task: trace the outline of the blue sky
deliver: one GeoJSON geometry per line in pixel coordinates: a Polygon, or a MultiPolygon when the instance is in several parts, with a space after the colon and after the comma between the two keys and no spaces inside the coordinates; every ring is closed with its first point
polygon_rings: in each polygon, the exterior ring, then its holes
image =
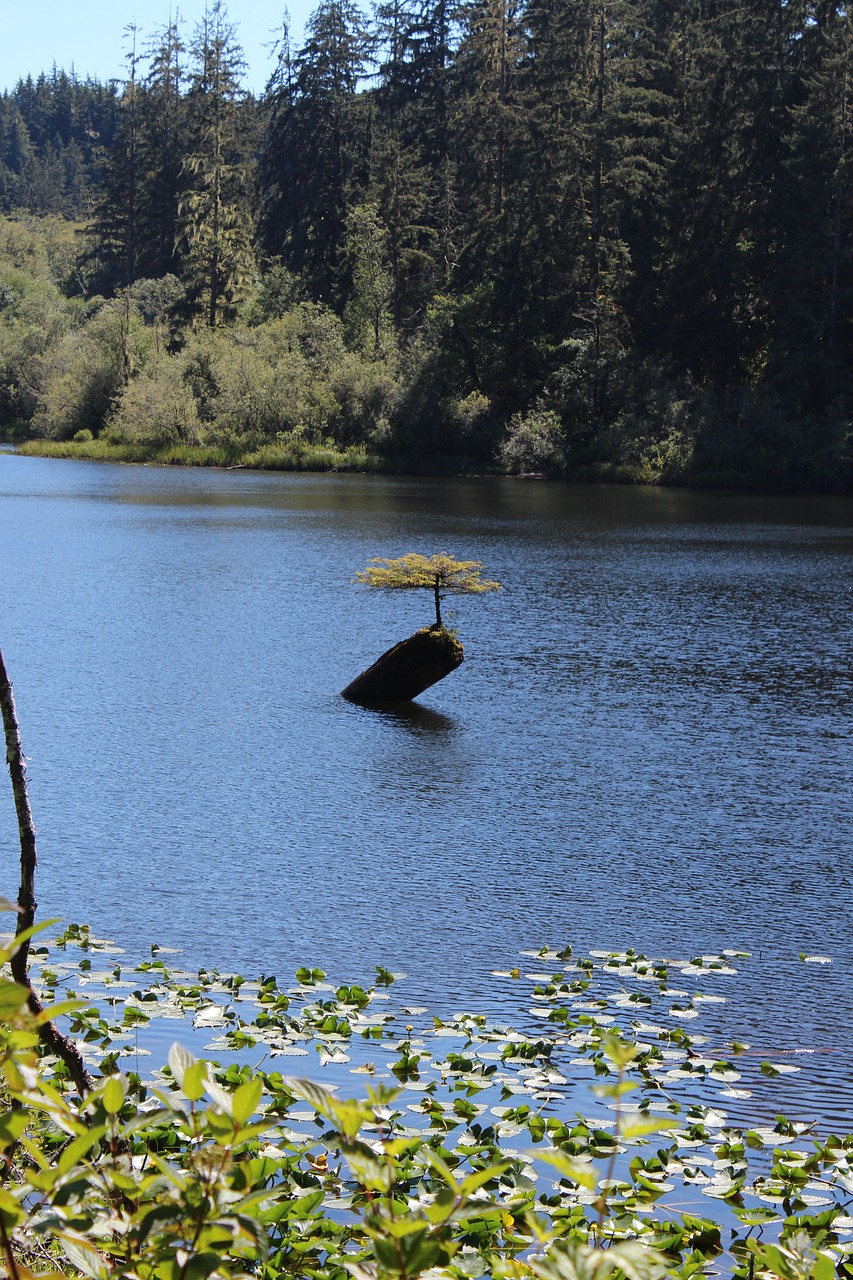
{"type": "MultiPolygon", "coordinates": [[[[14,0],[0,0],[0,16],[3,30],[0,39],[0,90],[11,87],[27,73],[49,72],[54,64],[69,71],[73,65],[80,78],[90,75],[103,81],[124,76],[125,26],[134,22],[139,30],[137,47],[144,50],[148,36],[169,21],[169,0],[105,0],[14,0]]],[[[229,13],[248,64],[246,87],[260,92],[273,65],[268,47],[280,27],[286,0],[247,0],[229,5],[229,13]]],[[[304,24],[317,0],[289,0],[292,31],[298,45],[304,24]]],[[[205,0],[188,0],[174,5],[179,11],[187,37],[203,13],[205,0]]]]}

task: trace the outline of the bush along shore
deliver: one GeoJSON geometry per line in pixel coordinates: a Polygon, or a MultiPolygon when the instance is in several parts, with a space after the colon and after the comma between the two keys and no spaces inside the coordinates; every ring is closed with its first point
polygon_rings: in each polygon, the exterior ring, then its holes
{"type": "Polygon", "coordinates": [[[670,372],[617,342],[609,352],[593,339],[559,341],[532,382],[514,374],[507,354],[492,348],[498,319],[486,301],[461,304],[441,295],[427,305],[415,330],[395,334],[393,326],[367,327],[315,297],[279,265],[260,266],[244,280],[241,304],[211,327],[191,308],[186,282],[173,275],[142,280],[101,295],[86,275],[82,228],[60,218],[0,217],[0,440],[22,440],[24,453],[128,462],[423,474],[523,474],[583,481],[849,492],[853,479],[850,415],[840,400],[819,417],[790,415],[765,392],[719,387],[670,372]]]}
{"type": "MultiPolygon", "coordinates": [[[[0,1188],[0,1245],[8,1276],[138,1277],[142,1280],[291,1275],[337,1280],[508,1277],[518,1280],[718,1275],[824,1280],[853,1274],[853,1135],[827,1133],[807,1121],[748,1119],[764,1089],[759,1111],[774,1110],[792,1066],[752,1058],[743,1043],[715,1044],[692,1027],[723,1000],[726,981],[748,958],[730,953],[676,962],[653,960],[635,952],[574,956],[570,948],[532,950],[494,980],[504,1008],[510,991],[520,1012],[517,1030],[475,1012],[441,1018],[396,1000],[399,976],[379,967],[372,985],[334,985],[319,968],[301,967],[290,983],[172,967],[173,955],[154,947],[150,958],[133,965],[116,946],[73,924],[47,944],[33,938],[33,982],[49,1016],[62,1018],[86,1061],[92,1087],[75,1087],[61,1058],[42,1049],[25,988],[6,977],[0,982],[3,1182],[0,1188]]],[[[0,959],[10,962],[20,940],[6,943],[0,959]]]]}

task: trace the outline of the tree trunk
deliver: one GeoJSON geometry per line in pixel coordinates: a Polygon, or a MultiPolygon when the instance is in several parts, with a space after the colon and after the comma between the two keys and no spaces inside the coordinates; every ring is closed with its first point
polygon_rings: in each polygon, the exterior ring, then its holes
{"type": "MultiPolygon", "coordinates": [[[[25,762],[17,719],[13,693],[3,657],[0,650],[0,703],[6,746],[6,758],[10,773],[18,823],[21,854],[21,876],[18,900],[18,914],[16,937],[33,926],[37,904],[35,898],[35,869],[37,865],[36,835],[26,782],[25,762]]],[[[44,1044],[64,1062],[82,1096],[91,1091],[94,1083],[74,1042],[60,1032],[51,1020],[38,1026],[38,1033],[44,1044]]],[[[28,1008],[36,1018],[43,1013],[44,1007],[32,987],[28,972],[29,940],[25,938],[10,961],[13,979],[28,990],[28,1008]]]]}
{"type": "Polygon", "coordinates": [[[341,692],[347,700],[363,705],[380,705],[390,703],[409,701],[456,669],[463,661],[463,649],[461,643],[442,627],[436,625],[423,629],[392,647],[341,692]]]}
{"type": "MultiPolygon", "coordinates": [[[[27,791],[25,772],[25,761],[17,721],[13,692],[2,654],[0,650],[0,700],[6,745],[6,759],[9,769],[18,824],[21,859],[21,877],[18,898],[19,912],[16,929],[16,936],[33,926],[37,904],[35,897],[35,869],[37,865],[36,833],[27,791]]],[[[24,940],[11,963],[14,979],[24,985],[28,985],[27,973],[29,942],[24,940]]]]}

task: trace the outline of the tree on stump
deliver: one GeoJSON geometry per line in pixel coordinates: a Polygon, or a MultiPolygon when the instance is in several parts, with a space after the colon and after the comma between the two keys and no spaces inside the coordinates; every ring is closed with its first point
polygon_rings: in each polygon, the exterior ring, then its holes
{"type": "Polygon", "coordinates": [[[441,601],[446,594],[478,594],[501,589],[500,583],[480,577],[483,566],[479,561],[459,561],[445,552],[427,557],[414,552],[397,559],[374,558],[366,568],[358,573],[355,580],[371,587],[393,590],[424,589],[433,591],[436,614],[436,627],[443,628],[441,613],[441,601]]]}

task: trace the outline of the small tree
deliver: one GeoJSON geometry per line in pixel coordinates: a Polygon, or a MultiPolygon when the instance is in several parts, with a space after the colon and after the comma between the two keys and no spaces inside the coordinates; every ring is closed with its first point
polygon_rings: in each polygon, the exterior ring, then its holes
{"type": "Polygon", "coordinates": [[[501,583],[479,577],[483,565],[477,561],[460,561],[445,553],[435,554],[428,557],[413,552],[398,559],[374,558],[366,568],[357,574],[356,580],[372,587],[394,590],[417,589],[433,590],[434,596],[437,627],[443,627],[440,604],[444,594],[477,594],[501,589],[501,583]]]}

